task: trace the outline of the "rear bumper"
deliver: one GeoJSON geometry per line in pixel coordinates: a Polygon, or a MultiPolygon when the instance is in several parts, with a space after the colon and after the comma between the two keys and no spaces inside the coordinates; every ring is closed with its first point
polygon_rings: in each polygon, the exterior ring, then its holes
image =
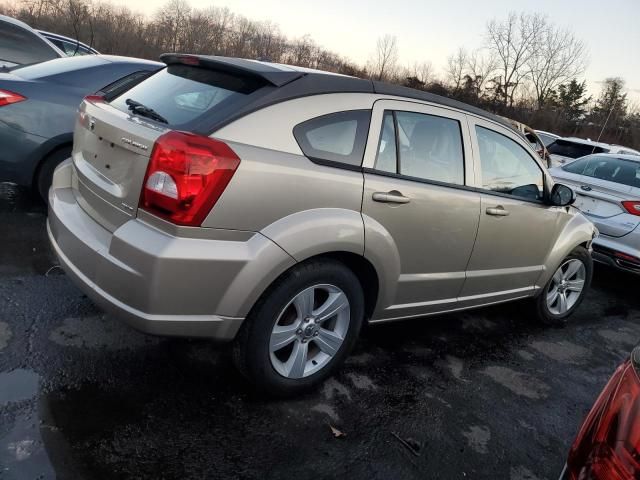
{"type": "Polygon", "coordinates": [[[601,234],[593,241],[593,252],[592,256],[595,261],[605,264],[620,270],[636,274],[640,274],[640,231],[636,230],[622,237],[617,238],[601,234]],[[616,254],[625,254],[639,259],[638,264],[630,261],[616,254]]]}
{"type": "Polygon", "coordinates": [[[106,310],[114,313],[136,329],[152,334],[174,336],[207,337],[224,341],[233,339],[256,296],[263,291],[264,272],[261,278],[251,267],[257,264],[263,267],[265,261],[272,266],[293,261],[287,254],[265,237],[251,233],[246,241],[236,241],[175,237],[161,231],[137,219],[131,219],[113,232],[104,228],[85,212],[77,202],[71,185],[72,165],[68,160],[56,170],[49,196],[49,214],[47,229],[52,246],[64,270],[81,289],[96,303],[106,310]]]}

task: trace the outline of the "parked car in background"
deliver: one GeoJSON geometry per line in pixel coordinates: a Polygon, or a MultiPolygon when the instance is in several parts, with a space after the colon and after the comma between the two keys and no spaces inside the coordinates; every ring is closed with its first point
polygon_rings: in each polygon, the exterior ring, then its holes
{"type": "Polygon", "coordinates": [[[564,165],[584,156],[597,153],[608,153],[623,154],[640,155],[640,152],[630,148],[617,145],[612,145],[605,143],[571,137],[557,139],[547,147],[551,158],[552,167],[564,165]]]}
{"type": "Polygon", "coordinates": [[[541,158],[547,167],[551,167],[549,154],[544,143],[538,135],[537,132],[527,125],[517,121],[505,117],[501,117],[508,121],[509,121],[515,130],[519,131],[525,138],[541,158]]]}
{"type": "Polygon", "coordinates": [[[593,407],[587,416],[570,450],[566,466],[561,476],[561,480],[579,480],[583,479],[606,480],[632,480],[640,478],[640,349],[636,348],[632,353],[629,359],[619,366],[597,399],[593,407]]]}
{"type": "Polygon", "coordinates": [[[99,54],[100,52],[88,45],[71,38],[61,35],[41,30],[37,30],[38,33],[48,40],[65,53],[66,56],[91,55],[99,54]]]}
{"type": "Polygon", "coordinates": [[[63,52],[33,29],[28,25],[18,20],[4,15],[0,15],[0,70],[20,65],[28,65],[63,57],[66,55],[63,52]]]}
{"type": "Polygon", "coordinates": [[[535,132],[542,141],[546,147],[547,147],[556,140],[562,137],[560,137],[560,136],[552,133],[540,130],[535,130],[535,132]]]}
{"type": "Polygon", "coordinates": [[[163,67],[161,63],[126,57],[94,55],[90,56],[61,58],[29,66],[15,68],[6,73],[0,73],[0,169],[0,180],[33,187],[46,199],[54,168],[71,154],[72,136],[75,118],[79,104],[86,95],[96,92],[106,95],[115,95],[163,67]]]}
{"type": "Polygon", "coordinates": [[[568,207],[576,197],[570,188],[553,182],[542,162],[523,137],[505,121],[482,110],[426,92],[325,72],[234,58],[169,54],[161,57],[168,67],[116,97],[84,99],[77,117],[72,158],[57,167],[49,195],[48,235],[65,272],[95,301],[143,331],[161,335],[198,336],[233,342],[234,363],[256,386],[276,394],[292,394],[319,383],[340,365],[354,344],[363,322],[380,323],[528,298],[541,321],[562,321],[577,309],[590,283],[592,271],[590,249],[595,227],[576,209],[568,207]]]}
{"type": "Polygon", "coordinates": [[[601,234],[593,242],[593,259],[628,272],[640,273],[640,197],[640,156],[615,154],[596,154],[581,158],[565,166],[553,168],[550,172],[556,180],[564,183],[574,188],[577,194],[576,206],[595,224],[601,234]]]}

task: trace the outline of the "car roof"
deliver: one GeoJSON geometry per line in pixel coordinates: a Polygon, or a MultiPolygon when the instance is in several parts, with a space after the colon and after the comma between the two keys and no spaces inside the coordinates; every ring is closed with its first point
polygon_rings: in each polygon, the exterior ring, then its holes
{"type": "Polygon", "coordinates": [[[592,146],[596,146],[609,149],[612,145],[606,143],[593,141],[591,140],[578,138],[576,137],[561,137],[557,139],[560,140],[576,143],[592,146]]]}
{"type": "Polygon", "coordinates": [[[560,136],[551,132],[540,130],[535,129],[534,131],[539,134],[541,134],[553,137],[557,139],[557,138],[561,138],[560,136]]]}
{"type": "Polygon", "coordinates": [[[53,38],[79,45],[93,52],[98,52],[94,48],[88,45],[73,38],[58,34],[42,30],[35,30],[39,33],[44,36],[53,38]]]}
{"type": "Polygon", "coordinates": [[[12,17],[0,14],[0,21],[2,21],[16,25],[26,29],[31,30],[33,31],[34,29],[24,22],[21,21],[12,17]]]}
{"type": "Polygon", "coordinates": [[[592,157],[593,156],[609,158],[622,159],[640,163],[640,156],[631,154],[608,153],[597,153],[595,154],[588,155],[582,158],[592,157]]]}
{"type": "Polygon", "coordinates": [[[403,97],[438,104],[467,112],[490,120],[519,133],[509,122],[500,117],[481,109],[452,99],[427,92],[406,87],[319,70],[258,60],[218,56],[171,53],[161,55],[160,59],[168,65],[177,64],[197,65],[232,74],[242,74],[259,78],[276,87],[291,87],[282,89],[279,97],[276,93],[269,101],[277,100],[281,101],[292,98],[317,94],[336,93],[369,93],[403,97]]]}

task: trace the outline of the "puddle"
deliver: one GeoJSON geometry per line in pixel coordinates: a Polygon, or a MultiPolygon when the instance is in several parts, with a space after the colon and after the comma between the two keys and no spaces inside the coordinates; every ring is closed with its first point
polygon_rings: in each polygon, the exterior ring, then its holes
{"type": "Polygon", "coordinates": [[[36,395],[38,391],[39,375],[30,370],[22,369],[17,369],[9,372],[4,372],[0,373],[0,405],[5,405],[12,402],[18,402],[30,399],[36,395]]]}
{"type": "Polygon", "coordinates": [[[49,458],[41,432],[37,415],[24,414],[16,417],[12,427],[7,433],[0,438],[0,477],[4,480],[36,479],[41,480],[55,479],[56,475],[49,458]]]}

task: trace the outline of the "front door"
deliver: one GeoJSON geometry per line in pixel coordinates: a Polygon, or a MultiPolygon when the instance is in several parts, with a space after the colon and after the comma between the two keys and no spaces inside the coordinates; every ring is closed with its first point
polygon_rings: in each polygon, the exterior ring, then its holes
{"type": "Polygon", "coordinates": [[[545,175],[534,153],[516,133],[490,122],[470,116],[469,121],[476,162],[476,183],[482,193],[480,222],[476,243],[467,268],[467,278],[460,296],[461,305],[487,303],[530,295],[544,267],[544,263],[559,227],[559,208],[544,204],[545,175]]]}
{"type": "Polygon", "coordinates": [[[365,179],[362,211],[365,224],[365,255],[372,253],[374,242],[389,242],[397,252],[398,274],[395,291],[374,314],[375,319],[399,318],[455,308],[458,294],[464,283],[466,266],[472,251],[477,231],[480,211],[480,194],[465,187],[473,177],[467,121],[465,115],[446,109],[408,102],[383,100],[375,103],[372,117],[371,134],[365,159],[365,179]]]}

